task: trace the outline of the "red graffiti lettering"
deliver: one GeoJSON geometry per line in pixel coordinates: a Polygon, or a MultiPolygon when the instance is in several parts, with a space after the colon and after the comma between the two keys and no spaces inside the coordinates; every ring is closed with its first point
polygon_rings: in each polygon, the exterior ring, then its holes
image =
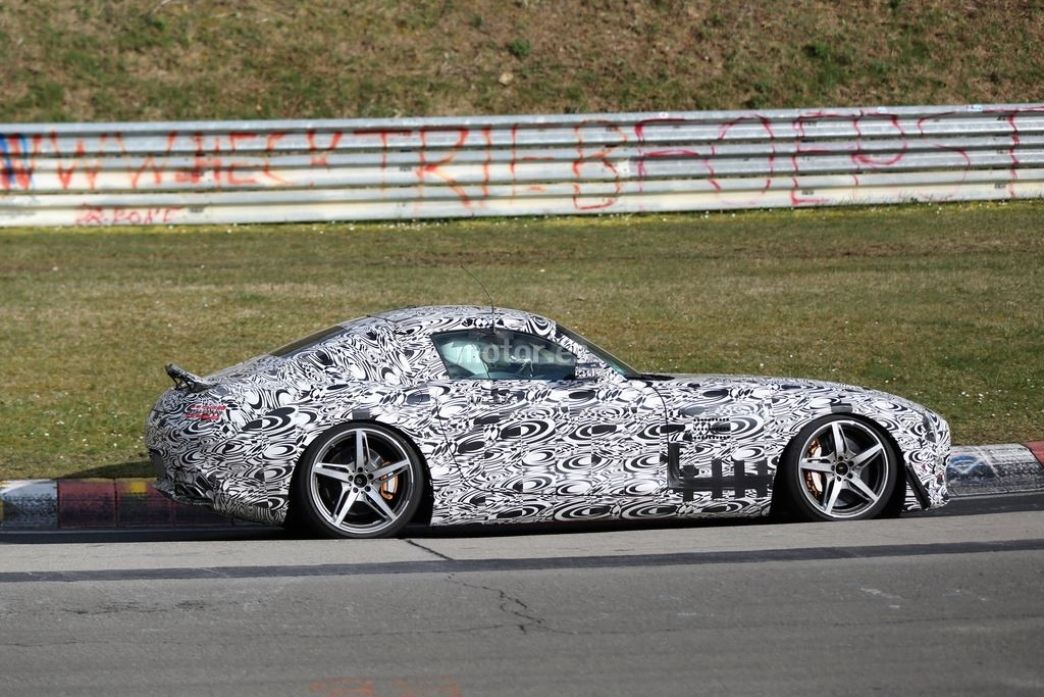
{"type": "MultiPolygon", "coordinates": [[[[718,130],[718,141],[723,144],[729,137],[731,131],[741,124],[753,122],[758,125],[768,138],[770,146],[770,153],[767,160],[768,172],[761,189],[762,194],[770,189],[775,176],[776,156],[776,136],[770,119],[760,114],[748,115],[725,122],[718,130]]],[[[711,156],[717,154],[715,146],[711,145],[711,156]]],[[[721,188],[716,181],[711,182],[719,192],[721,188]]],[[[796,167],[796,159],[792,160],[796,167]]]]}
{"type": "Polygon", "coordinates": [[[638,143],[636,163],[638,178],[638,191],[644,191],[645,180],[648,175],[646,163],[649,159],[669,158],[672,153],[694,153],[696,152],[682,149],[664,150],[660,149],[649,152],[645,150],[646,138],[646,129],[651,126],[678,126],[690,123],[685,119],[664,116],[637,121],[633,129],[638,143]]]}
{"type": "Polygon", "coordinates": [[[317,133],[315,129],[307,131],[306,136],[311,156],[311,166],[316,167],[329,167],[329,156],[337,147],[343,136],[343,131],[335,131],[329,134],[330,138],[329,142],[326,147],[319,147],[316,140],[317,133]]]}
{"type": "Polygon", "coordinates": [[[0,179],[3,183],[4,190],[10,190],[12,186],[24,190],[29,190],[32,185],[36,157],[39,153],[43,139],[42,135],[33,135],[31,145],[24,135],[13,135],[5,137],[0,134],[0,179]]]}
{"type": "Polygon", "coordinates": [[[101,207],[86,205],[80,207],[79,212],[75,220],[75,224],[83,226],[94,225],[105,225],[104,213],[101,207]]]}
{"type": "Polygon", "coordinates": [[[129,208],[119,207],[104,207],[85,204],[79,207],[74,224],[84,226],[135,225],[169,224],[175,222],[176,218],[182,207],[129,208]]]}
{"type": "Polygon", "coordinates": [[[574,209],[584,211],[604,209],[616,203],[622,191],[622,184],[619,171],[610,157],[614,150],[627,142],[627,135],[614,123],[600,120],[583,122],[575,127],[577,156],[572,166],[575,181],[573,185],[574,193],[572,198],[574,209]],[[620,138],[617,143],[599,143],[601,148],[592,153],[586,153],[583,129],[591,126],[604,128],[605,132],[614,134],[620,138]],[[598,194],[592,203],[583,192],[582,185],[587,177],[582,170],[586,167],[590,170],[590,165],[594,165],[594,172],[591,176],[600,181],[609,180],[613,188],[613,192],[598,194]]]}
{"type": "Polygon", "coordinates": [[[813,196],[803,191],[797,178],[801,171],[801,167],[798,159],[799,155],[819,154],[831,154],[830,150],[825,148],[809,147],[805,144],[806,134],[806,124],[813,124],[821,120],[838,118],[839,115],[829,111],[818,110],[801,114],[792,121],[792,128],[798,137],[794,152],[791,156],[791,188],[789,192],[790,204],[795,207],[820,205],[829,203],[829,199],[813,196]]]}
{"type": "Polygon", "coordinates": [[[157,185],[161,184],[163,177],[163,169],[156,164],[154,157],[149,155],[136,170],[130,173],[130,180],[131,188],[138,189],[141,176],[147,171],[151,171],[153,176],[153,184],[157,185]]]}
{"type": "Polygon", "coordinates": [[[434,176],[441,180],[453,191],[464,206],[470,206],[470,198],[464,188],[458,184],[454,178],[445,172],[441,168],[453,162],[458,152],[463,146],[469,135],[468,128],[427,127],[420,129],[421,149],[418,155],[419,159],[419,164],[415,171],[421,191],[421,198],[423,198],[423,188],[427,177],[434,176]],[[458,137],[447,153],[439,159],[430,161],[427,159],[429,150],[428,137],[429,133],[445,131],[456,132],[458,137]]]}
{"type": "Polygon", "coordinates": [[[380,161],[380,175],[381,179],[379,186],[383,191],[387,186],[387,171],[389,147],[389,140],[391,136],[408,137],[412,134],[412,130],[408,129],[399,129],[395,130],[381,129],[357,129],[352,134],[359,137],[377,136],[381,142],[380,161]]]}
{"type": "Polygon", "coordinates": [[[266,139],[265,146],[265,163],[262,169],[262,174],[266,177],[280,184],[288,184],[286,180],[272,172],[271,167],[271,158],[279,141],[285,137],[285,133],[277,131],[269,134],[266,139]]]}
{"type": "MultiPolygon", "coordinates": [[[[101,168],[101,160],[96,156],[90,162],[86,158],[86,145],[82,139],[77,139],[74,149],[74,155],[71,166],[63,168],[60,157],[61,153],[56,136],[52,131],[52,143],[56,153],[59,157],[57,167],[59,182],[63,190],[68,190],[72,188],[83,188],[73,186],[73,179],[78,171],[82,173],[89,190],[95,190],[97,186],[97,178],[101,168]]],[[[107,134],[101,134],[100,143],[103,147],[108,138],[107,134]]]]}
{"type": "Polygon", "coordinates": [[[870,114],[862,113],[851,121],[857,136],[856,149],[851,156],[852,162],[859,166],[875,168],[889,166],[897,163],[904,158],[908,148],[906,134],[900,123],[897,115],[888,115],[888,119],[897,132],[901,140],[899,151],[884,157],[871,152],[863,151],[862,144],[863,135],[861,121],[868,116],[879,119],[883,114],[872,113],[870,114]]]}
{"type": "Polygon", "coordinates": [[[487,198],[489,194],[490,171],[493,155],[492,127],[487,126],[482,129],[483,138],[485,147],[485,157],[482,167],[482,192],[483,198],[487,198]]]}

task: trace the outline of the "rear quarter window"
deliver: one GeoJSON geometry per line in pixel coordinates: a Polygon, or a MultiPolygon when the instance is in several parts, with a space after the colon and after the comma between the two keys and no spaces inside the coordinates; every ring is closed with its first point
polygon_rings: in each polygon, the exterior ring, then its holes
{"type": "Polygon", "coordinates": [[[270,352],[274,356],[282,358],[288,358],[307,350],[323,342],[339,335],[347,333],[346,329],[340,325],[336,325],[297,340],[270,352]]]}

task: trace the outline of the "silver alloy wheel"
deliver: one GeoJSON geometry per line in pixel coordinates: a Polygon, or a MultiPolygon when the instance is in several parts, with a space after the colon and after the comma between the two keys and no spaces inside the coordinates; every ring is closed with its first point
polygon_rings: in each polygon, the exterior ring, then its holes
{"type": "Polygon", "coordinates": [[[838,419],[825,422],[806,438],[800,449],[797,462],[797,485],[804,500],[823,518],[836,519],[851,519],[863,516],[876,507],[889,492],[889,483],[894,466],[891,451],[876,430],[857,420],[838,419]]]}
{"type": "Polygon", "coordinates": [[[308,490],[315,511],[330,526],[350,536],[374,536],[405,523],[404,516],[411,515],[416,490],[420,485],[417,479],[416,466],[404,444],[381,429],[360,425],[343,430],[324,444],[314,456],[308,476],[308,490]]]}

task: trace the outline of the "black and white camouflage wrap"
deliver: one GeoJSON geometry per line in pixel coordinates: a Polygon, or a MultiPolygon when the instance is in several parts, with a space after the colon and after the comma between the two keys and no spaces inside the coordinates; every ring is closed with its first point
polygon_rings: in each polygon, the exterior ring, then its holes
{"type": "Polygon", "coordinates": [[[530,313],[491,307],[445,306],[396,310],[343,323],[340,333],[286,358],[264,355],[204,378],[214,386],[199,392],[172,388],[161,396],[147,419],[146,443],[159,474],[158,489],[178,500],[209,505],[222,514],[276,525],[286,519],[293,469],[310,442],[329,428],[352,421],[375,421],[398,430],[415,444],[429,470],[433,498],[432,525],[589,519],[765,515],[771,505],[773,476],[786,444],[810,421],[827,414],[844,412],[882,425],[894,441],[906,466],[906,508],[942,505],[948,500],[944,475],[950,442],[947,422],[926,408],[889,394],[846,385],[803,380],[713,375],[623,377],[578,343],[559,332],[555,322],[530,313]],[[573,380],[451,380],[430,338],[441,331],[492,327],[521,331],[549,339],[573,353],[591,374],[573,380]],[[668,446],[677,449],[677,465],[687,474],[684,490],[669,485],[668,446]]]}

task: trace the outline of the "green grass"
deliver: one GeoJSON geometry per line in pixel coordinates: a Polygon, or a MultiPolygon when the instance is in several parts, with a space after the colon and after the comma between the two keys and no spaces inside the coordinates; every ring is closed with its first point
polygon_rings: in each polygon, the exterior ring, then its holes
{"type": "Polygon", "coordinates": [[[295,118],[745,108],[1033,101],[1044,98],[1044,24],[1040,0],[885,2],[673,0],[638,2],[571,0],[357,0],[345,2],[106,0],[55,0],[32,2],[0,2],[0,58],[4,66],[4,97],[0,102],[0,122],[253,118],[295,118]]]}
{"type": "Polygon", "coordinates": [[[1025,441],[1044,436],[1044,206],[1031,203],[580,219],[467,221],[417,224],[295,225],[279,227],[0,231],[0,478],[85,474],[147,475],[140,432],[151,402],[170,384],[161,366],[172,360],[203,374],[282,344],[315,329],[367,312],[411,304],[485,302],[484,294],[462,267],[484,280],[499,304],[540,311],[568,323],[644,369],[680,372],[736,372],[806,376],[862,384],[918,399],[951,419],[956,443],[1025,441]]]}

